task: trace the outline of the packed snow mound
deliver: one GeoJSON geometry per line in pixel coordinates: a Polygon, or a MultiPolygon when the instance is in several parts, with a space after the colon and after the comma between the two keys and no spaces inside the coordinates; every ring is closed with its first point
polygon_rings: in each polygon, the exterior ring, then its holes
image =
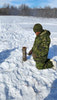
{"type": "Polygon", "coordinates": [[[7,16],[0,16],[0,100],[57,100],[57,70],[49,69],[42,70],[38,70],[35,65],[35,63],[32,57],[33,56],[27,56],[27,61],[25,62],[22,61],[22,47],[25,46],[27,47],[27,53],[32,48],[34,41],[35,37],[35,33],[33,32],[33,28],[34,24],[39,23],[41,23],[42,24],[44,29],[50,30],[51,34],[50,39],[51,37],[51,42],[48,56],[51,60],[51,58],[57,61],[57,19],[52,19],[31,17],[7,16]]]}

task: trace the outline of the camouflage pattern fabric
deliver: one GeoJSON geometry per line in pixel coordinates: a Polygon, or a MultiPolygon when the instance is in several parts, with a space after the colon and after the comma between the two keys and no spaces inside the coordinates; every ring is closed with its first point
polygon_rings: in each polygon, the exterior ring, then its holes
{"type": "Polygon", "coordinates": [[[37,36],[36,36],[32,50],[32,54],[33,58],[36,62],[36,66],[38,69],[49,68],[53,67],[53,65],[51,61],[49,60],[47,60],[48,53],[49,49],[50,41],[50,32],[46,30],[44,30],[37,36]],[[45,66],[45,67],[44,68],[44,66],[45,66]]]}
{"type": "Polygon", "coordinates": [[[43,29],[41,24],[35,24],[33,28],[33,30],[35,33],[38,32],[42,31],[43,29]]]}
{"type": "Polygon", "coordinates": [[[45,69],[48,68],[46,69],[51,68],[53,67],[52,61],[51,63],[50,59],[48,59],[44,62],[36,62],[36,67],[39,69],[45,69]]]}

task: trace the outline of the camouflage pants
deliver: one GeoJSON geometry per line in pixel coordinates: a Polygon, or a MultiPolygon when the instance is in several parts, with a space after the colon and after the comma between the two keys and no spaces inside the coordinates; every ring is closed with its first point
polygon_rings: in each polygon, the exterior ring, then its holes
{"type": "MultiPolygon", "coordinates": [[[[39,70],[40,69],[52,68],[53,66],[52,61],[51,63],[50,59],[46,59],[48,60],[41,62],[43,61],[39,62],[41,61],[36,61],[36,66],[39,70]]],[[[39,60],[40,60],[40,59],[39,58],[39,60]]],[[[43,59],[42,58],[42,60],[43,60],[43,59]]]]}

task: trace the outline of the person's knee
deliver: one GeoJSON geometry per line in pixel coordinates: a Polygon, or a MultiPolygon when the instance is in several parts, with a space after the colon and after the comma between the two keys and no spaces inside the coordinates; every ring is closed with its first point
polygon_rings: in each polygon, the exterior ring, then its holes
{"type": "Polygon", "coordinates": [[[42,62],[38,63],[40,62],[36,62],[36,68],[40,69],[44,69],[44,63],[40,63],[42,62]]]}

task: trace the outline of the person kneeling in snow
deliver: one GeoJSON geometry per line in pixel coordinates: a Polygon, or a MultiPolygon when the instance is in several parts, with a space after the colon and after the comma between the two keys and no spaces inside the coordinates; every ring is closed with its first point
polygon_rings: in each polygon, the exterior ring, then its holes
{"type": "Polygon", "coordinates": [[[50,59],[47,58],[48,56],[49,47],[50,43],[50,32],[47,30],[45,30],[43,29],[41,24],[35,24],[33,28],[34,33],[35,31],[36,36],[33,47],[32,48],[29,52],[28,55],[31,55],[32,53],[33,59],[34,59],[36,63],[36,67],[39,69],[41,69],[52,68],[53,66],[52,61],[51,63],[50,59]]]}

